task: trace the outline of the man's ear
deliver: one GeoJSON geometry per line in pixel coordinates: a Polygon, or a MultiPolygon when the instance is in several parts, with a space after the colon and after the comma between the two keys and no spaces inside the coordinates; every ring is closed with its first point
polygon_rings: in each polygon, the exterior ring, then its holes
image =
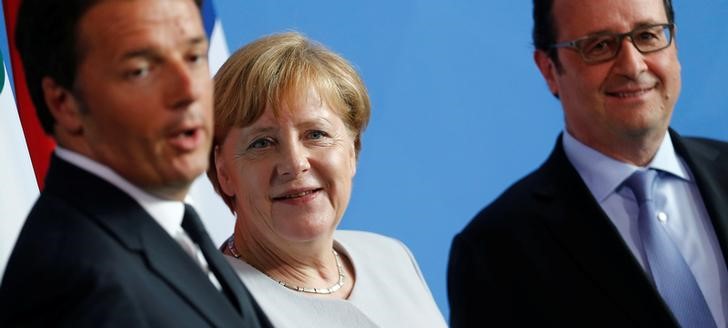
{"type": "Polygon", "coordinates": [[[557,66],[546,52],[542,50],[534,50],[534,60],[546,82],[550,91],[554,96],[558,98],[559,92],[558,84],[556,78],[559,73],[559,69],[557,66]]]}
{"type": "Polygon", "coordinates": [[[49,110],[56,122],[56,127],[63,130],[72,135],[80,134],[83,130],[81,115],[81,108],[79,102],[71,91],[60,85],[53,79],[46,76],[41,80],[44,99],[49,110]]]}

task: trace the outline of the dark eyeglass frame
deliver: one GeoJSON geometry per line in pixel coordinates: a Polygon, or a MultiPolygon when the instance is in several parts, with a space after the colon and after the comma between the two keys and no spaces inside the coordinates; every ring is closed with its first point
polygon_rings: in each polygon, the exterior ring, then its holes
{"type": "Polygon", "coordinates": [[[565,48],[574,50],[578,52],[585,63],[598,63],[608,61],[614,58],[620,53],[624,37],[628,37],[633,46],[641,53],[644,54],[656,52],[667,48],[673,43],[675,24],[673,23],[665,23],[661,24],[653,24],[638,27],[626,33],[604,33],[589,35],[573,40],[555,43],[550,46],[551,51],[560,48],[565,48]],[[616,48],[612,54],[604,58],[592,59],[587,58],[583,50],[584,41],[590,40],[595,38],[606,37],[604,36],[614,37],[616,41],[616,48]],[[640,33],[656,27],[662,27],[662,32],[666,34],[668,37],[667,43],[662,47],[645,51],[641,49],[639,45],[634,41],[636,36],[640,33]]]}

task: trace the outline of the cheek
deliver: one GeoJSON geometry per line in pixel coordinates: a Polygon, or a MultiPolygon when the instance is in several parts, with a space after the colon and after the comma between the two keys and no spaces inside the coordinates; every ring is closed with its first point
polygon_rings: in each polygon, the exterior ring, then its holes
{"type": "Polygon", "coordinates": [[[233,186],[232,186],[238,196],[247,197],[260,191],[265,186],[263,183],[263,175],[253,173],[256,171],[248,167],[237,167],[235,173],[231,182],[233,186]]]}
{"type": "Polygon", "coordinates": [[[341,181],[336,182],[348,182],[353,176],[355,172],[355,162],[352,156],[350,156],[346,150],[338,149],[335,151],[331,151],[321,158],[323,159],[322,163],[326,168],[326,170],[331,177],[341,181]]]}
{"type": "Polygon", "coordinates": [[[666,76],[662,78],[667,80],[669,84],[670,91],[675,94],[669,95],[675,99],[676,99],[681,89],[681,66],[676,57],[673,60],[666,64],[664,71],[666,76]]]}
{"type": "Polygon", "coordinates": [[[339,202],[347,203],[352,189],[352,180],[355,174],[356,166],[355,157],[351,156],[345,151],[338,151],[336,152],[331,152],[325,161],[326,177],[335,192],[336,201],[339,202]]]}
{"type": "Polygon", "coordinates": [[[134,158],[136,160],[140,160],[139,156],[143,155],[152,158],[164,156],[161,144],[164,140],[151,133],[155,131],[161,131],[161,127],[156,127],[149,122],[141,121],[130,117],[106,115],[102,116],[93,114],[84,126],[84,133],[90,145],[99,145],[103,148],[107,148],[116,154],[115,156],[134,158]]]}
{"type": "Polygon", "coordinates": [[[603,99],[602,94],[603,85],[607,78],[607,72],[588,70],[581,72],[573,72],[576,74],[571,74],[564,76],[560,79],[560,92],[561,102],[565,104],[569,104],[578,110],[581,108],[594,108],[603,99]]]}

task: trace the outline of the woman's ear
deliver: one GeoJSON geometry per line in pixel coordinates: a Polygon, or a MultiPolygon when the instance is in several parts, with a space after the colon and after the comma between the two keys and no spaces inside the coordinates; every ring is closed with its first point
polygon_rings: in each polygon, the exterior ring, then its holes
{"type": "Polygon", "coordinates": [[[350,162],[352,166],[351,169],[351,177],[353,178],[356,174],[357,167],[358,163],[358,154],[354,146],[352,146],[350,150],[350,162]]]}
{"type": "Polygon", "coordinates": [[[48,108],[56,123],[56,129],[61,129],[71,135],[77,135],[83,133],[83,126],[81,117],[82,111],[81,105],[71,91],[58,84],[52,78],[45,76],[41,82],[44,99],[48,108]]]}
{"type": "Polygon", "coordinates": [[[222,145],[215,145],[213,150],[214,154],[214,161],[217,178],[222,193],[230,198],[235,196],[234,188],[234,184],[226,166],[222,152],[222,145]]]}

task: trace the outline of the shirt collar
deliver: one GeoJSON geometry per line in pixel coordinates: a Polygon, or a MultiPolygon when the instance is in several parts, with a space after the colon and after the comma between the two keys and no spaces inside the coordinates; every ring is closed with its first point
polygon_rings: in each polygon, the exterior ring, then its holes
{"type": "MultiPolygon", "coordinates": [[[[569,132],[565,130],[562,137],[563,146],[567,157],[580,175],[589,189],[600,204],[608,196],[632,174],[640,168],[637,166],[619,161],[605,155],[575,139],[569,132]]],[[[680,160],[675,152],[669,133],[666,132],[662,142],[656,154],[647,167],[657,169],[671,174],[684,180],[691,181],[691,177],[685,166],[680,160]]]]}
{"type": "Polygon", "coordinates": [[[122,190],[138,202],[155,221],[171,235],[175,236],[176,232],[180,229],[184,212],[184,202],[163,199],[149,193],[139,188],[119,175],[107,166],[76,152],[64,148],[60,146],[56,146],[55,153],[58,157],[71,163],[82,169],[87,171],[101,178],[122,190]]]}

